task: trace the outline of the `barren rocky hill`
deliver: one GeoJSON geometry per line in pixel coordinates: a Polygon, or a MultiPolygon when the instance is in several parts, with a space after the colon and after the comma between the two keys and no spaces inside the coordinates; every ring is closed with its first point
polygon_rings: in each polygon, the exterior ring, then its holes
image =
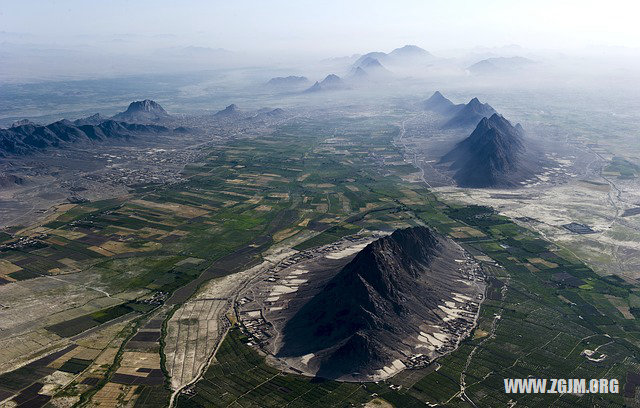
{"type": "Polygon", "coordinates": [[[469,137],[456,144],[454,148],[441,158],[440,163],[449,163],[449,168],[455,172],[454,178],[459,186],[466,187],[517,187],[523,182],[535,176],[543,164],[543,154],[527,144],[522,127],[518,124],[514,126],[506,119],[498,114],[494,114],[489,118],[483,118],[469,137]]]}
{"type": "MultiPolygon", "coordinates": [[[[45,126],[29,123],[11,127],[7,129],[0,129],[0,156],[13,155],[26,155],[49,148],[61,148],[80,143],[88,143],[101,142],[111,139],[125,139],[144,134],[155,134],[171,132],[168,128],[157,125],[136,124],[107,120],[101,122],[95,125],[89,124],[76,124],[67,120],[61,120],[45,126]]],[[[83,121],[77,123],[87,123],[83,121]]]]}
{"type": "MultiPolygon", "coordinates": [[[[346,379],[376,379],[398,370],[418,350],[425,354],[436,351],[438,341],[430,342],[429,337],[435,332],[439,333],[451,318],[442,307],[456,296],[458,300],[475,299],[479,288],[463,283],[461,263],[464,258],[462,250],[451,241],[425,227],[415,227],[397,231],[368,245],[345,266],[285,324],[283,331],[283,344],[276,356],[283,358],[301,358],[306,370],[322,377],[346,379]]],[[[460,317],[461,322],[469,322],[472,312],[460,317]]],[[[457,339],[456,334],[449,331],[443,338],[457,339]]]]}
{"type": "Polygon", "coordinates": [[[128,107],[126,111],[117,114],[112,117],[112,120],[134,123],[153,123],[168,119],[171,117],[160,104],[152,100],[147,99],[142,101],[133,101],[128,107]]]}

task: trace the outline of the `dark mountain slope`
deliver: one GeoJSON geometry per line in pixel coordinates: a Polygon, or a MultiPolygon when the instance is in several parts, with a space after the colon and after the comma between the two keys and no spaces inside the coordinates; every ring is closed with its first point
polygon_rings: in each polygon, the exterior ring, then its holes
{"type": "Polygon", "coordinates": [[[540,168],[543,160],[541,153],[527,146],[522,128],[519,124],[512,126],[510,122],[498,114],[494,114],[489,118],[483,118],[469,137],[460,142],[449,152],[441,158],[440,163],[450,163],[450,169],[455,171],[454,178],[459,186],[466,187],[516,187],[522,182],[533,177],[540,168]]]}
{"type": "Polygon", "coordinates": [[[457,268],[453,259],[461,254],[453,243],[425,227],[415,227],[396,231],[391,235],[374,241],[360,252],[287,322],[283,331],[283,344],[278,353],[279,357],[301,356],[315,354],[308,366],[317,368],[317,376],[332,378],[342,378],[351,374],[364,375],[373,375],[399,357],[399,345],[420,332],[420,326],[426,322],[436,322],[440,320],[437,314],[439,304],[450,296],[456,283],[457,268]]]}
{"type": "Polygon", "coordinates": [[[0,156],[13,155],[27,155],[51,147],[63,147],[84,142],[104,141],[108,139],[125,139],[144,134],[156,134],[170,132],[168,128],[156,125],[133,124],[108,120],[102,122],[96,125],[77,125],[67,120],[63,120],[44,126],[29,124],[4,129],[0,129],[0,156]]]}
{"type": "Polygon", "coordinates": [[[96,113],[96,114],[83,118],[78,119],[73,121],[73,122],[76,126],[83,125],[97,125],[102,122],[106,120],[106,119],[102,117],[99,113],[96,113]]]}

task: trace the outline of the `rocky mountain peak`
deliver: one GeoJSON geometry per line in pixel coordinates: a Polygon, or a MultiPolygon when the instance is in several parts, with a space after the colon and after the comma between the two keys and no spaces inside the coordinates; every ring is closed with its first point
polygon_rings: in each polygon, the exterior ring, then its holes
{"type": "Polygon", "coordinates": [[[135,101],[130,104],[125,112],[126,113],[146,112],[155,113],[162,115],[167,115],[167,113],[162,106],[153,100],[146,99],[142,101],[135,101]]]}
{"type": "Polygon", "coordinates": [[[381,364],[390,358],[389,349],[393,347],[392,343],[413,331],[417,337],[422,320],[413,322],[411,316],[431,316],[438,303],[451,294],[449,284],[455,281],[452,277],[459,272],[453,258],[459,249],[444,237],[423,226],[417,226],[396,231],[369,244],[363,249],[331,279],[288,321],[284,328],[283,346],[278,353],[280,357],[314,354],[316,358],[311,364],[319,368],[318,374],[338,378],[348,373],[367,373],[371,375],[381,368],[381,364]]]}

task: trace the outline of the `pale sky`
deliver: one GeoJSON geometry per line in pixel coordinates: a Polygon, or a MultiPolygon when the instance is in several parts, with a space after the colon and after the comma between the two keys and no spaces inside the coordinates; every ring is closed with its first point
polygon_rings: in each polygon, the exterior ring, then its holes
{"type": "Polygon", "coordinates": [[[174,0],[0,0],[0,43],[44,43],[59,46],[86,46],[131,49],[194,45],[226,49],[243,52],[287,52],[323,56],[334,56],[378,50],[388,51],[404,44],[415,44],[432,51],[446,49],[515,44],[531,48],[555,49],[609,46],[640,47],[640,2],[632,0],[591,1],[587,0],[540,0],[534,1],[512,0],[435,0],[429,1],[407,0],[345,0],[341,1],[277,0],[174,0]]]}

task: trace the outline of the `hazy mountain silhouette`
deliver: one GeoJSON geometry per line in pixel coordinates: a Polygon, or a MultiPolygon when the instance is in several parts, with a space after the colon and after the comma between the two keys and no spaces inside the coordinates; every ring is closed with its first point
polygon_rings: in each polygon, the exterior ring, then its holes
{"type": "Polygon", "coordinates": [[[352,66],[352,70],[363,65],[361,64],[367,59],[374,59],[384,65],[409,68],[413,66],[418,66],[432,61],[436,58],[431,53],[415,45],[407,45],[395,49],[388,53],[380,52],[372,52],[365,54],[358,58],[352,66]]]}
{"type": "Polygon", "coordinates": [[[386,56],[392,59],[417,60],[430,60],[434,58],[432,54],[425,50],[417,46],[413,45],[405,45],[405,46],[395,49],[386,56]]]}
{"type": "Polygon", "coordinates": [[[302,76],[288,76],[286,77],[275,77],[270,79],[266,84],[269,86],[277,88],[292,88],[306,86],[309,82],[309,78],[302,76]]]}
{"type": "Polygon", "coordinates": [[[445,117],[441,127],[446,129],[474,127],[483,117],[489,117],[497,112],[487,103],[482,103],[476,98],[471,99],[467,104],[455,104],[444,96],[437,90],[431,97],[422,103],[422,107],[427,110],[435,112],[445,117]]]}
{"type": "Polygon", "coordinates": [[[516,72],[523,68],[528,67],[536,63],[532,60],[524,57],[515,56],[513,57],[497,57],[484,59],[468,67],[467,70],[473,74],[478,75],[497,75],[516,72]]]}
{"type": "Polygon", "coordinates": [[[376,59],[372,57],[367,57],[358,64],[352,71],[351,76],[358,79],[367,79],[371,80],[382,79],[392,76],[392,73],[387,69],[376,59]]]}
{"type": "Polygon", "coordinates": [[[231,104],[223,109],[217,112],[213,116],[217,119],[238,119],[244,116],[244,115],[241,111],[236,104],[231,104]]]}
{"type": "Polygon", "coordinates": [[[344,90],[349,88],[342,79],[338,76],[334,74],[329,74],[321,81],[316,83],[305,91],[306,92],[332,91],[337,90],[344,90]]]}
{"type": "Polygon", "coordinates": [[[482,103],[476,98],[472,98],[467,104],[456,110],[453,115],[443,124],[442,128],[452,128],[471,127],[477,125],[480,120],[484,117],[489,117],[496,113],[495,109],[486,103],[482,103]]]}
{"type": "Polygon", "coordinates": [[[450,116],[454,115],[465,106],[462,104],[457,105],[442,95],[439,91],[435,91],[433,95],[428,99],[424,101],[422,105],[424,109],[438,113],[442,115],[450,116]]]}

